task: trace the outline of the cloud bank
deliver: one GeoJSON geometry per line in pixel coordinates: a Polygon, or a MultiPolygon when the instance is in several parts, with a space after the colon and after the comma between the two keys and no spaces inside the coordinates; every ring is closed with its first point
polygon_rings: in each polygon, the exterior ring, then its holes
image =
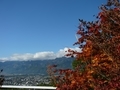
{"type": "MultiPolygon", "coordinates": [[[[69,48],[63,48],[65,49],[61,49],[57,52],[56,53],[52,51],[48,51],[33,53],[35,54],[30,53],[18,54],[13,54],[12,56],[8,57],[6,57],[0,58],[0,61],[4,62],[5,61],[22,61],[35,60],[43,60],[54,59],[62,57],[64,57],[66,53],[65,51],[69,50],[67,49],[69,48]]],[[[80,52],[81,51],[80,48],[76,48],[78,47],[74,48],[70,48],[70,49],[75,50],[80,52]]]]}

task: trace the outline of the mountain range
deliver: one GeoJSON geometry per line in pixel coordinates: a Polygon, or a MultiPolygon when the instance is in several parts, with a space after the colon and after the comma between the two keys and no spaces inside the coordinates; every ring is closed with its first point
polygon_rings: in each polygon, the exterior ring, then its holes
{"type": "Polygon", "coordinates": [[[74,59],[75,58],[71,58],[61,57],[63,58],[58,58],[51,60],[36,60],[22,61],[12,61],[0,62],[0,69],[3,69],[3,72],[1,72],[8,75],[11,74],[9,75],[13,74],[11,75],[18,74],[42,74],[46,75],[47,73],[47,66],[50,65],[54,65],[54,64],[58,66],[57,68],[64,69],[72,69],[72,64],[71,64],[74,59]]]}

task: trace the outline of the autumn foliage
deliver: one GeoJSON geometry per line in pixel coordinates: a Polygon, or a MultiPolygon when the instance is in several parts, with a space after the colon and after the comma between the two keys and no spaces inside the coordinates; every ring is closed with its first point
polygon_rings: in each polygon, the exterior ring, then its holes
{"type": "Polygon", "coordinates": [[[89,22],[79,19],[80,23],[77,33],[79,37],[77,42],[73,45],[79,45],[79,49],[80,47],[82,50],[82,52],[78,52],[70,49],[69,48],[67,56],[75,56],[76,58],[76,60],[80,60],[81,63],[73,70],[69,69],[64,69],[66,70],[60,69],[54,69],[57,67],[54,65],[50,67],[49,65],[49,73],[51,76],[55,85],[56,87],[57,85],[57,90],[120,90],[120,4],[118,0],[108,0],[107,3],[108,4],[103,5],[100,7],[101,11],[96,17],[96,21],[89,22]]]}

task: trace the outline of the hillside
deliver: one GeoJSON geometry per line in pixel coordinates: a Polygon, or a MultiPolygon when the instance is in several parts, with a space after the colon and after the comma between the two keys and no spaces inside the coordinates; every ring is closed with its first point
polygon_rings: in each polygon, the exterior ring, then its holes
{"type": "Polygon", "coordinates": [[[63,57],[61,58],[57,58],[53,60],[36,60],[32,61],[34,60],[28,61],[12,61],[0,62],[0,69],[3,69],[3,73],[6,74],[47,74],[46,69],[47,71],[47,67],[48,65],[52,65],[54,64],[58,65],[58,68],[65,68],[63,69],[68,68],[72,68],[71,63],[74,59],[75,58],[67,58],[63,57]]]}

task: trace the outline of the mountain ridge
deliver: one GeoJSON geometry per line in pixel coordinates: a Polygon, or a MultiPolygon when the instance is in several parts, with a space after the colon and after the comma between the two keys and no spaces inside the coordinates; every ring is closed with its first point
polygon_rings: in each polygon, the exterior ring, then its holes
{"type": "Polygon", "coordinates": [[[63,58],[58,58],[50,60],[36,60],[32,61],[34,60],[24,61],[10,61],[0,62],[0,69],[3,69],[3,73],[8,74],[47,74],[47,67],[48,65],[52,65],[54,64],[58,66],[58,68],[60,68],[65,69],[70,68],[71,70],[72,66],[71,64],[74,59],[75,58],[71,58],[61,57],[63,58]]]}

